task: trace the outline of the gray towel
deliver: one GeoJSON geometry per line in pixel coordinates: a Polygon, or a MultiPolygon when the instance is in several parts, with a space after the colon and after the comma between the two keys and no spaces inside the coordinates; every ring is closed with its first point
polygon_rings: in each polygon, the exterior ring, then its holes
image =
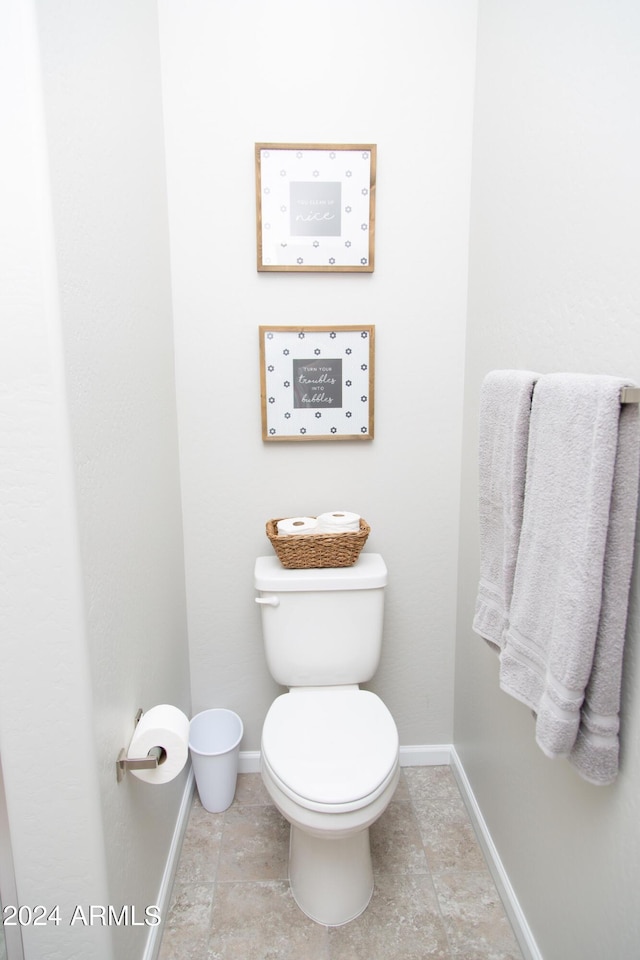
{"type": "Polygon", "coordinates": [[[509,623],[501,656],[500,679],[501,688],[530,706],[536,714],[536,742],[548,757],[569,756],[583,778],[598,784],[611,783],[618,770],[618,716],[620,701],[620,678],[632,561],[638,490],[639,447],[638,406],[619,406],[620,389],[628,382],[614,377],[556,373],[539,378],[533,398],[523,522],[509,623]]]}
{"type": "Polygon", "coordinates": [[[495,647],[501,648],[510,606],[522,518],[531,397],[538,374],[529,371],[511,370],[497,370],[488,374],[482,384],[480,398],[479,459],[480,574],[473,626],[473,630],[495,647]]]}

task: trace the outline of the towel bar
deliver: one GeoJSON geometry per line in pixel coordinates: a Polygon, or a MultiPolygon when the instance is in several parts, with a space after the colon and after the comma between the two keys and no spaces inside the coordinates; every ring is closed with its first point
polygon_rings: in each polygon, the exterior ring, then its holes
{"type": "Polygon", "coordinates": [[[620,404],[636,403],[640,403],[640,388],[636,387],[623,387],[621,391],[620,400],[620,404]]]}

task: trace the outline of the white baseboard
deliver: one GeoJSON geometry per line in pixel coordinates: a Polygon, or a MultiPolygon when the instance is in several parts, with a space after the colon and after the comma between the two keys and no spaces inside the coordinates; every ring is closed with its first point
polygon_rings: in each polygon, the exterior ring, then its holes
{"type": "MultiPolygon", "coordinates": [[[[160,916],[164,919],[168,916],[172,891],[181,851],[183,839],[191,810],[195,785],[194,773],[191,767],[186,782],[168,854],[158,896],[155,902],[159,909],[160,916]]],[[[142,960],[156,960],[160,949],[162,935],[164,928],[164,922],[150,927],[142,960]]]]}
{"type": "Polygon", "coordinates": [[[239,753],[238,770],[239,773],[260,773],[260,751],[242,751],[239,753]]]}
{"type": "Polygon", "coordinates": [[[437,744],[435,745],[418,745],[400,746],[400,766],[408,766],[450,765],[451,752],[453,748],[451,744],[437,744]]]}
{"type": "MultiPolygon", "coordinates": [[[[400,746],[400,763],[403,766],[450,765],[452,746],[447,744],[439,745],[424,745],[400,746]]],[[[239,753],[238,773],[260,773],[260,751],[243,751],[239,753]]]]}
{"type": "MultiPolygon", "coordinates": [[[[446,765],[450,765],[452,746],[448,744],[440,745],[426,745],[400,746],[400,766],[446,765]]],[[[238,768],[239,773],[260,773],[260,751],[241,751],[239,755],[238,768]]]]}
{"type": "Polygon", "coordinates": [[[451,768],[459,787],[484,855],[523,954],[525,960],[543,960],[525,916],[521,908],[476,799],[455,747],[451,745],[451,768]]]}
{"type": "MultiPolygon", "coordinates": [[[[400,747],[400,766],[416,766],[449,765],[456,779],[485,857],[521,949],[526,960],[543,960],[500,858],[455,747],[451,744],[409,745],[400,747]]],[[[191,769],[185,788],[157,902],[163,917],[168,913],[171,892],[179,858],[183,835],[186,828],[194,790],[194,777],[191,769]]],[[[260,751],[241,751],[239,755],[238,768],[239,773],[260,773],[260,751]]],[[[151,928],[142,960],[156,960],[160,945],[162,924],[151,928]]]]}

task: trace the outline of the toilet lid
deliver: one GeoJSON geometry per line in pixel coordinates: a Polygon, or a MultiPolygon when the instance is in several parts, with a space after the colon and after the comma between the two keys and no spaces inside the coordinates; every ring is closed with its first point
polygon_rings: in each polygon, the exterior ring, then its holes
{"type": "Polygon", "coordinates": [[[283,784],[301,798],[318,803],[335,804],[349,803],[369,796],[376,791],[391,772],[397,762],[399,743],[396,725],[386,706],[374,693],[358,689],[322,688],[318,690],[294,690],[277,698],[270,708],[263,727],[262,748],[266,761],[283,784]]]}

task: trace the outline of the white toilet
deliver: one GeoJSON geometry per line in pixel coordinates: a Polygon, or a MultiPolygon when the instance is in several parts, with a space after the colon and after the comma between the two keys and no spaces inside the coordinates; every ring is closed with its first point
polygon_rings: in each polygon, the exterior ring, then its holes
{"type": "Polygon", "coordinates": [[[325,925],[342,925],[365,911],[374,890],[368,827],[382,814],[392,797],[399,778],[399,739],[394,719],[378,696],[357,686],[373,677],[380,660],[386,567],[381,555],[363,553],[352,567],[290,570],[283,568],[276,556],[258,557],[255,566],[256,602],[261,605],[263,633],[267,661],[272,677],[290,691],[276,698],[264,721],[261,749],[261,768],[264,784],[278,809],[290,823],[289,879],[294,899],[308,917],[325,925]]]}

